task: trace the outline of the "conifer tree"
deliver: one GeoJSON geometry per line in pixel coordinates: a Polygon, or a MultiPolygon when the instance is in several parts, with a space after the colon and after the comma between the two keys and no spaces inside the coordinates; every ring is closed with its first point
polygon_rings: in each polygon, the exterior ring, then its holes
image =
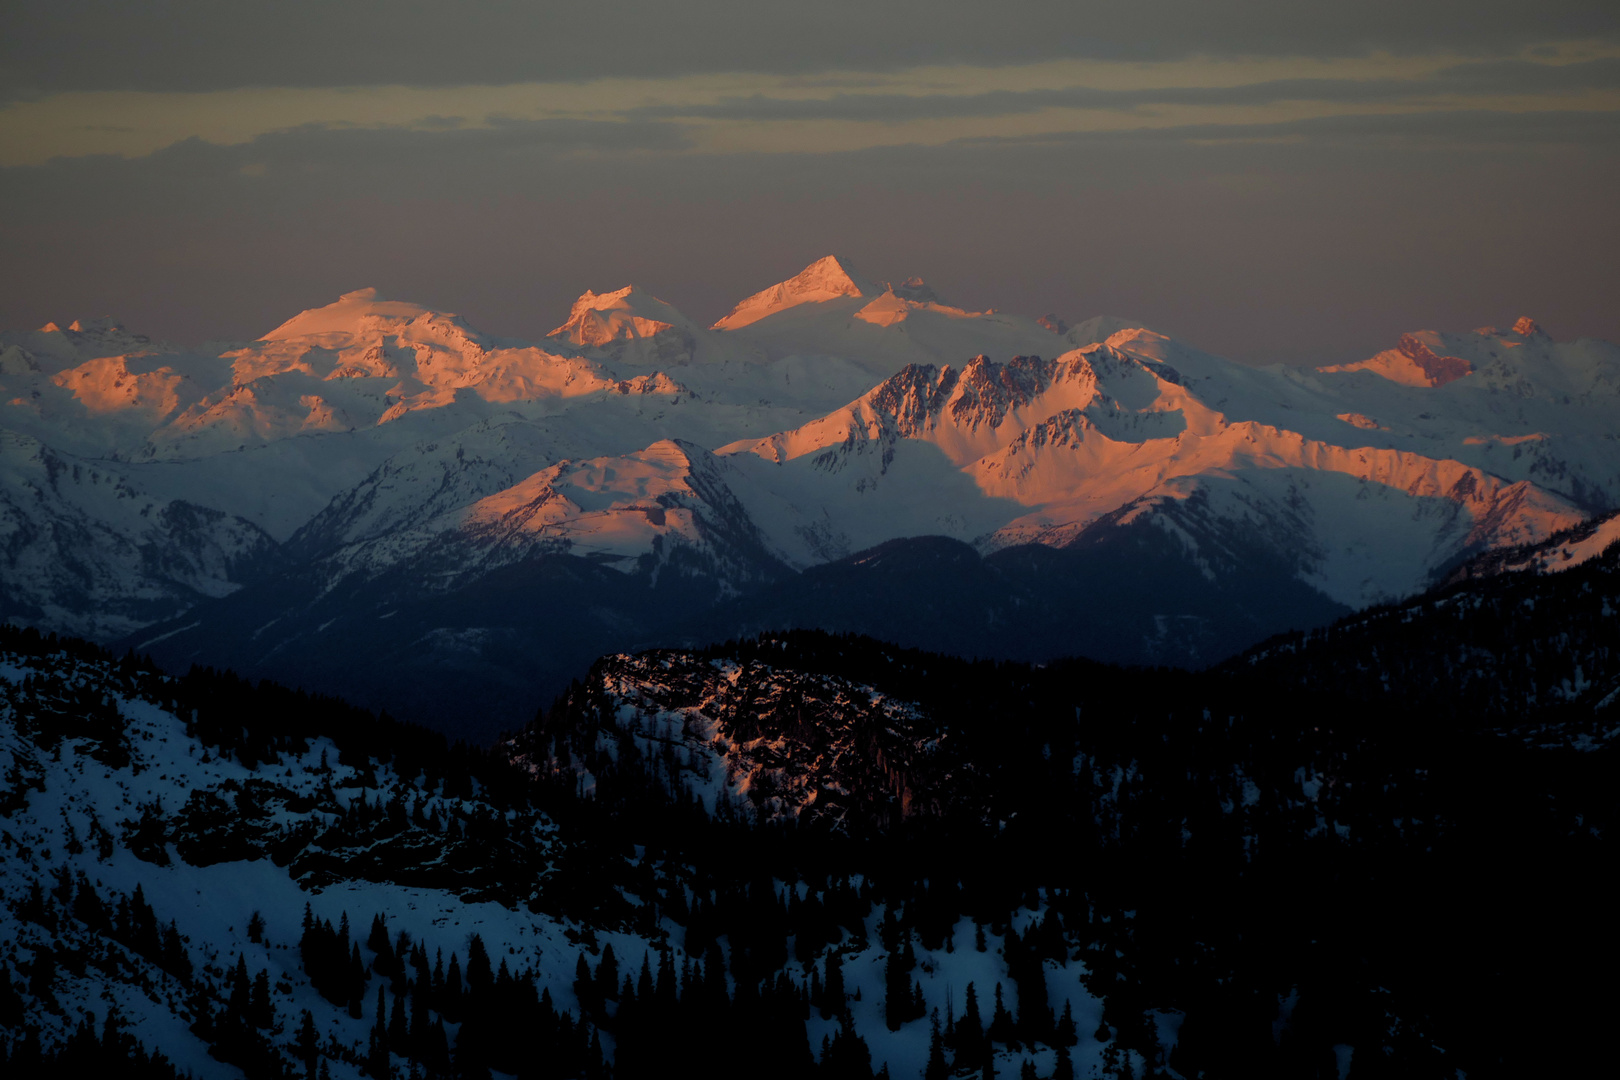
{"type": "Polygon", "coordinates": [[[835,948],[829,948],[825,959],[826,974],[823,985],[823,995],[822,1016],[824,1020],[844,1016],[847,1010],[846,992],[842,968],[841,953],[835,948]]]}
{"type": "Polygon", "coordinates": [[[353,1019],[360,1019],[363,1014],[363,1000],[367,975],[360,956],[358,944],[353,944],[351,948],[351,953],[348,968],[348,1012],[353,1019]]]}
{"type": "Polygon", "coordinates": [[[409,1028],[406,1014],[404,994],[396,989],[393,998],[387,1030],[387,1045],[393,1051],[403,1054],[406,1050],[409,1040],[409,1028]]]}
{"type": "Polygon", "coordinates": [[[190,983],[194,973],[191,961],[175,922],[172,919],[162,936],[162,955],[161,966],[183,983],[190,983]]]}
{"type": "Polygon", "coordinates": [[[449,1044],[442,1017],[436,1018],[426,1037],[426,1044],[422,1055],[429,1067],[430,1072],[441,1073],[447,1070],[449,1065],[449,1044]]]}
{"type": "Polygon", "coordinates": [[[619,994],[619,976],[618,963],[610,943],[605,945],[595,975],[595,984],[598,998],[602,1000],[616,1000],[619,994]]]}
{"type": "Polygon", "coordinates": [[[250,1016],[252,1025],[257,1028],[264,1029],[271,1027],[274,1021],[274,1011],[270,996],[269,976],[267,969],[262,969],[253,980],[250,1003],[250,1016]]]}
{"type": "MultiPolygon", "coordinates": [[[[1078,1036],[1076,1024],[1074,1020],[1070,1001],[1066,998],[1062,1014],[1056,1025],[1055,1036],[1057,1045],[1072,1047],[1078,1043],[1078,1036]]],[[[1102,1033],[1097,1041],[1105,1041],[1108,1037],[1105,1024],[1099,1029],[1102,1033]]]]}
{"type": "Polygon", "coordinates": [[[299,1031],[296,1038],[295,1047],[298,1060],[304,1064],[307,1080],[315,1080],[317,1074],[318,1034],[312,1013],[306,1009],[302,1013],[299,1031]]]}
{"type": "Polygon", "coordinates": [[[677,992],[672,959],[667,948],[661,948],[656,980],[656,998],[661,1009],[670,1010],[677,1004],[677,992]]]}
{"type": "Polygon", "coordinates": [[[968,982],[964,996],[965,1002],[963,1015],[956,1025],[956,1038],[957,1048],[956,1061],[958,1065],[978,1065],[982,1063],[987,1048],[974,983],[968,982]]]}
{"type": "Polygon", "coordinates": [[[654,985],[650,964],[650,954],[644,950],[644,957],[635,988],[635,995],[638,1001],[646,1004],[652,1000],[654,985]]]}
{"type": "Polygon", "coordinates": [[[248,974],[244,955],[239,953],[231,978],[231,988],[227,1005],[226,1020],[232,1027],[239,1027],[246,1023],[251,1011],[251,984],[248,974]]]}
{"type": "Polygon", "coordinates": [[[872,1080],[871,1058],[870,1049],[865,1039],[855,1034],[845,1025],[841,1025],[825,1048],[821,1063],[822,1071],[829,1076],[846,1077],[856,1080],[872,1080]]]}
{"type": "Polygon", "coordinates": [[[597,1006],[594,990],[595,984],[585,953],[581,949],[576,964],[574,986],[575,995],[583,1011],[594,1011],[597,1006]]]}
{"type": "Polygon", "coordinates": [[[455,1021],[460,1018],[463,993],[463,982],[460,964],[456,952],[452,953],[445,976],[442,1000],[443,1011],[448,1019],[455,1021]]]}
{"type": "Polygon", "coordinates": [[[896,927],[887,931],[891,946],[885,967],[885,1020],[890,1031],[897,1031],[902,1024],[918,1016],[908,974],[915,966],[915,956],[911,945],[909,932],[896,927]]]}
{"type": "Polygon", "coordinates": [[[89,880],[81,871],[79,875],[76,893],[73,906],[73,915],[92,930],[104,933],[110,932],[112,928],[105,906],[89,880]]]}
{"type": "Polygon", "coordinates": [[[1006,1044],[1016,1049],[1018,1043],[1014,1022],[1004,1003],[1002,985],[998,980],[995,990],[992,1020],[987,1035],[991,1041],[1006,1044]]]}
{"type": "Polygon", "coordinates": [[[924,1080],[942,1080],[949,1075],[949,1068],[945,1058],[944,1045],[939,1023],[939,1017],[936,1009],[931,1019],[931,1031],[928,1057],[923,1074],[924,1080]]]}

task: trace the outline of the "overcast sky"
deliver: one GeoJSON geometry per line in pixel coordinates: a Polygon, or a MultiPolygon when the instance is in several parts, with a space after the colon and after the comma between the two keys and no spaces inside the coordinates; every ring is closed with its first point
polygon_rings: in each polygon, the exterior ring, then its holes
{"type": "Polygon", "coordinates": [[[704,321],[827,252],[846,254],[872,278],[926,277],[953,303],[1082,318],[1103,312],[1141,318],[1242,361],[1333,362],[1370,353],[1410,328],[1466,329],[1530,313],[1558,337],[1620,335],[1620,4],[1450,2],[1051,3],[871,2],[426,3],[10,0],[0,8],[0,326],[115,313],[133,328],[181,342],[258,336],[297,311],[362,286],[458,312],[492,333],[537,338],[563,319],[574,295],[637,282],[704,321]]]}

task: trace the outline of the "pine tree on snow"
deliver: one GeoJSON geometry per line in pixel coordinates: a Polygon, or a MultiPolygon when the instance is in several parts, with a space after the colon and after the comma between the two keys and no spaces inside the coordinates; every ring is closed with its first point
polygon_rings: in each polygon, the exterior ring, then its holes
{"type": "Polygon", "coordinates": [[[995,989],[993,1014],[991,1023],[987,1033],[990,1040],[1016,1047],[1018,1041],[1013,1020],[1004,1003],[1002,984],[998,981],[995,989]]]}
{"type": "Polygon", "coordinates": [[[312,1013],[306,1009],[302,1014],[300,1026],[295,1045],[297,1059],[304,1063],[306,1073],[310,1080],[315,1080],[317,1069],[318,1045],[318,1034],[312,1013]]]}
{"type": "Polygon", "coordinates": [[[387,1029],[387,1045],[397,1052],[403,1053],[409,1041],[409,1029],[403,992],[396,991],[393,996],[392,1006],[387,1029]]]}
{"type": "Polygon", "coordinates": [[[250,1016],[253,1027],[263,1029],[269,1029],[274,1024],[274,1009],[271,1001],[268,970],[262,969],[254,979],[251,990],[250,1005],[250,1016]]]}
{"type": "Polygon", "coordinates": [[[988,1049],[979,1011],[975,985],[969,981],[965,991],[964,1014],[956,1024],[957,1064],[980,1064],[988,1049]]]}
{"type": "Polygon", "coordinates": [[[244,955],[239,953],[237,962],[231,975],[231,987],[227,1005],[226,1021],[232,1026],[242,1026],[250,1015],[251,999],[251,986],[244,955]]]}
{"type": "Polygon", "coordinates": [[[928,1065],[923,1065],[922,1076],[923,1080],[942,1080],[949,1075],[951,1069],[944,1059],[944,1038],[940,1034],[940,1010],[936,1009],[928,1023],[928,1065]]]}
{"type": "MultiPolygon", "coordinates": [[[[1070,1001],[1066,999],[1062,1015],[1056,1026],[1056,1034],[1057,1044],[1061,1046],[1075,1046],[1078,1041],[1078,1036],[1076,1024],[1074,1020],[1070,1001]]],[[[1106,1041],[1108,1036],[1104,1028],[1103,1033],[1098,1041],[1106,1041]]]]}
{"type": "Polygon", "coordinates": [[[619,976],[618,963],[610,942],[605,946],[595,974],[595,983],[598,996],[604,1000],[612,1000],[617,998],[619,993],[619,976]]]}
{"type": "Polygon", "coordinates": [[[351,953],[348,969],[348,1012],[353,1019],[360,1019],[363,1014],[363,1001],[367,974],[360,956],[358,944],[351,945],[351,953]]]}
{"type": "Polygon", "coordinates": [[[830,1019],[836,1016],[842,1017],[847,1009],[846,993],[840,952],[835,948],[829,948],[825,961],[826,975],[823,984],[823,998],[822,1013],[823,1019],[830,1019]]]}

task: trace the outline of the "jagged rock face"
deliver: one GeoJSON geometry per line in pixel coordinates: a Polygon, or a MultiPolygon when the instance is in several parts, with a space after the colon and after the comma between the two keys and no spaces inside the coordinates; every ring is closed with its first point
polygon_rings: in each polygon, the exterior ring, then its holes
{"type": "Polygon", "coordinates": [[[1418,365],[1431,387],[1439,387],[1472,373],[1473,367],[1466,359],[1453,356],[1437,356],[1431,348],[1412,335],[1402,335],[1397,348],[1401,354],[1418,365]]]}
{"type": "Polygon", "coordinates": [[[511,758],[537,775],[571,777],[587,791],[635,782],[653,783],[675,799],[697,798],[711,815],[740,814],[756,820],[792,819],[845,833],[883,827],[972,805],[976,771],[953,751],[954,740],[919,706],[849,680],[748,659],[715,658],[687,652],[656,651],[606,658],[541,720],[505,747],[511,758]]]}

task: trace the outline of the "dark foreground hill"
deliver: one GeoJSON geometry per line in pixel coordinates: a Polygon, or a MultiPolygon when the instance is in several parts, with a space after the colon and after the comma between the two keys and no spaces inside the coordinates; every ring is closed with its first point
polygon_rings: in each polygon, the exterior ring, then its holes
{"type": "Polygon", "coordinates": [[[1551,574],[1533,552],[1403,605],[1278,640],[1211,672],[975,662],[825,632],[780,632],[718,646],[605,657],[530,724],[488,752],[327,699],[200,668],[180,677],[70,640],[0,629],[0,1048],[7,1077],[79,1070],[119,1075],[639,1077],[740,1066],[774,1075],[1314,1077],[1586,1075],[1613,1068],[1603,982],[1620,957],[1607,891],[1615,857],[1620,547],[1551,574]]]}

